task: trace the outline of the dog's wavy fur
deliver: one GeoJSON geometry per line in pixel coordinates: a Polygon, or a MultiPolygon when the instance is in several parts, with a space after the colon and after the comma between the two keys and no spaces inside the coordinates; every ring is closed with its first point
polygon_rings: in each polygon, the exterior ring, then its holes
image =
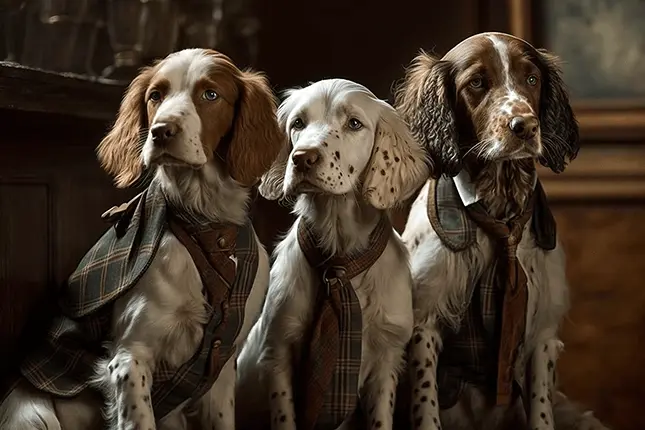
{"type": "MultiPolygon", "coordinates": [[[[454,177],[455,183],[471,190],[471,194],[485,205],[491,215],[501,220],[507,220],[523,209],[535,183],[537,161],[559,174],[578,151],[578,127],[554,56],[519,39],[500,33],[485,33],[473,36],[460,43],[441,59],[422,52],[413,62],[396,92],[396,107],[410,126],[413,135],[426,149],[435,163],[434,174],[454,177]],[[520,139],[509,125],[515,115],[540,124],[531,133],[520,139]]],[[[490,406],[482,390],[469,385],[455,407],[439,411],[436,380],[437,356],[441,352],[443,330],[458,329],[470,299],[466,295],[469,284],[478,280],[493,258],[493,243],[481,229],[477,229],[476,244],[462,252],[453,252],[444,245],[430,223],[428,216],[428,195],[430,183],[426,183],[414,202],[402,237],[410,252],[410,262],[414,281],[415,335],[420,341],[410,343],[410,362],[431,363],[423,378],[412,378],[410,414],[415,429],[477,430],[510,428],[551,429],[570,428],[564,422],[579,422],[578,428],[605,429],[590,414],[584,415],[560,396],[554,410],[552,402],[555,385],[554,365],[563,346],[558,337],[559,326],[570,305],[565,271],[565,255],[559,242],[553,251],[545,251],[536,245],[528,222],[516,254],[528,277],[529,298],[524,345],[515,367],[516,376],[523,380],[527,363],[531,365],[530,417],[524,417],[520,400],[507,409],[490,406]]]]}
{"type": "MultiPolygon", "coordinates": [[[[279,122],[289,135],[288,143],[272,168],[263,178],[260,191],[266,198],[277,199],[286,196],[296,200],[294,212],[299,218],[274,251],[269,290],[261,316],[238,360],[239,387],[238,394],[238,417],[248,417],[241,429],[259,428],[270,419],[274,429],[295,429],[295,411],[292,402],[292,381],[300,376],[292,373],[292,352],[303,346],[302,337],[311,321],[317,289],[314,273],[300,249],[297,238],[297,224],[306,220],[320,239],[319,245],[330,254],[341,255],[362,249],[367,245],[369,236],[383,212],[406,199],[422,185],[429,168],[423,150],[412,138],[406,125],[390,105],[378,99],[365,87],[347,80],[334,79],[316,82],[307,87],[290,91],[279,109],[279,122]],[[319,157],[313,169],[306,174],[299,174],[294,167],[294,155],[303,150],[316,151],[319,157]],[[359,120],[362,126],[359,130],[351,130],[348,125],[352,118],[359,120]],[[294,126],[297,119],[304,122],[301,129],[294,126]]],[[[411,280],[406,252],[398,234],[392,229],[386,249],[371,268],[352,279],[362,310],[363,325],[362,356],[359,379],[361,403],[369,414],[366,419],[385,429],[392,428],[393,397],[405,347],[412,330],[411,280]]]]}
{"type": "MultiPolygon", "coordinates": [[[[179,215],[190,221],[244,224],[247,217],[250,188],[268,168],[282,146],[285,138],[276,121],[276,102],[266,79],[256,72],[240,71],[229,58],[215,51],[192,49],[176,52],[154,65],[143,69],[130,85],[123,99],[115,124],[98,147],[98,156],[104,169],[113,175],[117,187],[129,187],[147,174],[160,184],[169,205],[179,215]],[[169,124],[176,128],[174,137],[162,145],[155,144],[151,130],[169,124]]],[[[173,366],[180,366],[194,354],[202,339],[203,325],[207,319],[200,275],[187,250],[169,230],[164,233],[152,263],[138,283],[114,303],[112,340],[107,357],[97,364],[94,385],[105,396],[106,406],[99,395],[88,390],[75,399],[54,399],[33,389],[23,380],[0,407],[0,428],[10,430],[81,430],[106,427],[113,430],[150,429],[187,429],[187,421],[180,407],[158,422],[142,399],[149,395],[154,367],[162,360],[173,366]],[[118,377],[126,375],[132,380],[147,380],[148,384],[123,384],[123,390],[119,391],[118,377]],[[122,414],[132,406],[132,413],[122,414]],[[106,422],[102,423],[101,408],[106,422]]],[[[234,429],[235,356],[227,361],[214,385],[198,404],[197,421],[206,429],[234,429]]],[[[258,240],[259,262],[257,274],[245,308],[243,326],[236,340],[238,351],[259,314],[268,285],[269,271],[268,255],[258,240]]]]}

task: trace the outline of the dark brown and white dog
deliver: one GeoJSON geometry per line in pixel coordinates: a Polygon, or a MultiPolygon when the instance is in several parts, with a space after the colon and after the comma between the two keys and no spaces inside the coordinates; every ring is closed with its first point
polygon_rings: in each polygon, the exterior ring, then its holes
{"type": "MultiPolygon", "coordinates": [[[[103,167],[114,176],[118,187],[130,186],[142,176],[145,167],[154,177],[152,181],[160,189],[169,211],[189,223],[227,225],[249,229],[248,212],[250,189],[270,166],[285,140],[276,120],[276,102],[266,79],[258,73],[240,70],[224,55],[211,50],[187,49],[170,55],[155,65],[142,70],[129,86],[112,129],[99,146],[98,155],[103,167]]],[[[115,430],[187,429],[187,421],[180,405],[159,421],[150,405],[152,376],[160,364],[176,369],[192,357],[200,346],[209,314],[202,279],[191,253],[171,230],[165,228],[155,255],[140,279],[114,302],[107,354],[95,363],[94,383],[105,396],[106,405],[88,388],[72,399],[56,397],[37,391],[24,381],[9,395],[0,408],[0,428],[15,430],[81,430],[104,427],[115,430]],[[102,408],[108,421],[101,425],[102,408]]],[[[200,429],[234,429],[235,356],[227,360],[209,391],[196,401],[195,420],[200,429]]],[[[239,304],[244,314],[234,341],[238,351],[260,312],[268,286],[269,262],[266,251],[251,230],[249,242],[257,243],[257,271],[250,276],[246,301],[239,304]]]]}
{"type": "Polygon", "coordinates": [[[506,222],[523,213],[534,190],[539,193],[536,169],[537,161],[559,174],[578,151],[578,127],[554,56],[510,35],[499,33],[482,33],[462,41],[440,60],[422,52],[414,61],[397,93],[397,108],[409,124],[416,139],[426,147],[435,163],[436,180],[428,181],[413,204],[403,236],[411,254],[411,264],[414,280],[415,333],[409,349],[412,387],[411,409],[413,426],[420,429],[541,429],[570,428],[605,428],[589,413],[581,414],[559,393],[555,392],[555,364],[563,345],[558,336],[558,329],[569,303],[564,251],[553,235],[553,248],[540,246],[530,219],[525,225],[515,254],[527,277],[527,308],[520,314],[526,329],[516,355],[507,368],[509,381],[526,382],[522,397],[512,397],[509,406],[495,406],[495,385],[497,375],[500,314],[491,319],[489,299],[499,293],[483,293],[479,287],[498,250],[490,236],[477,223],[468,246],[456,251],[445,238],[450,233],[468,235],[462,229],[472,205],[483,205],[490,219],[506,222]],[[455,198],[449,216],[453,224],[439,228],[441,214],[432,222],[429,213],[446,199],[445,190],[455,198]],[[451,367],[464,381],[451,400],[447,394],[453,381],[441,372],[451,367]],[[436,188],[440,181],[447,181],[445,188],[436,188]],[[484,352],[472,359],[472,350],[484,352]],[[527,405],[528,416],[524,415],[523,397],[527,405]]]}

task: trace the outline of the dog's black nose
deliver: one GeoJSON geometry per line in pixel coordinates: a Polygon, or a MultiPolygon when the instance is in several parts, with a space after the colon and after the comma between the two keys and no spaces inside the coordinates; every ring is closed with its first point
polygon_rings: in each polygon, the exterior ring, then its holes
{"type": "Polygon", "coordinates": [[[509,124],[510,128],[516,136],[522,139],[527,140],[535,136],[537,132],[539,124],[537,117],[533,115],[523,115],[521,116],[517,116],[512,118],[509,124]]]}
{"type": "Polygon", "coordinates": [[[306,150],[299,150],[295,151],[292,155],[292,160],[296,168],[299,172],[304,173],[308,172],[320,159],[320,155],[318,151],[314,149],[308,149],[306,150]]]}
{"type": "Polygon", "coordinates": [[[154,143],[160,145],[164,144],[172,139],[179,131],[179,127],[173,121],[168,123],[163,123],[155,124],[150,128],[150,132],[152,139],[154,143]]]}

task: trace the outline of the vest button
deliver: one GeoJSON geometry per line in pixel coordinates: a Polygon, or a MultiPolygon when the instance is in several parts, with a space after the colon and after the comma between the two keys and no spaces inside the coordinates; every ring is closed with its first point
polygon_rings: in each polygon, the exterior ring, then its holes
{"type": "Polygon", "coordinates": [[[221,248],[225,248],[226,246],[226,239],[224,237],[220,237],[217,242],[217,245],[221,248]]]}

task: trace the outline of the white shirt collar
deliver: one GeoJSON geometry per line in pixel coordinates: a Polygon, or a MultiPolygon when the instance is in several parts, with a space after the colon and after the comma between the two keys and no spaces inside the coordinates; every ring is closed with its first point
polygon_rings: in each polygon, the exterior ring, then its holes
{"type": "MultiPolygon", "coordinates": [[[[476,190],[475,185],[472,181],[470,176],[466,170],[462,169],[453,179],[459,195],[465,207],[473,204],[479,201],[482,197],[477,194],[476,190]]],[[[538,178],[536,172],[533,177],[533,189],[536,186],[538,178]]]]}

